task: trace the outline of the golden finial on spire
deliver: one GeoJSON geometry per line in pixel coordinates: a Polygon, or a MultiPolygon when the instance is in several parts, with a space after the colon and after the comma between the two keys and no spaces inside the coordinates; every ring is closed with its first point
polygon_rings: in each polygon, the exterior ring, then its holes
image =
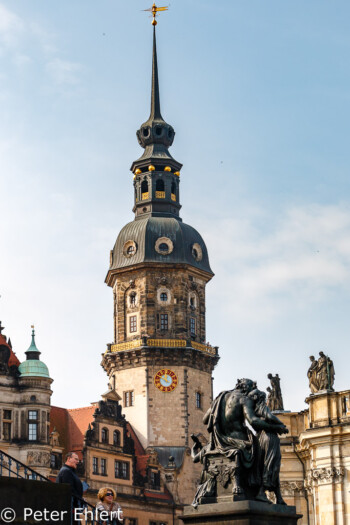
{"type": "Polygon", "coordinates": [[[146,11],[151,12],[153,17],[152,21],[152,25],[154,26],[157,25],[156,17],[158,12],[160,11],[164,11],[168,10],[168,6],[162,7],[157,7],[155,3],[153,3],[153,5],[151,8],[143,10],[146,11]]]}

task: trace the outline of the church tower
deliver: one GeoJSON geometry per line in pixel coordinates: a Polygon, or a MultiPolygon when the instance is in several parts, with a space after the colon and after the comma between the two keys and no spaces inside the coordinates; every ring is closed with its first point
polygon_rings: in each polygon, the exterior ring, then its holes
{"type": "Polygon", "coordinates": [[[173,127],[161,116],[155,26],[153,30],[153,51],[151,105],[150,116],[137,132],[138,141],[144,150],[142,156],[132,163],[134,194],[134,219],[121,229],[110,255],[110,265],[105,281],[113,290],[114,312],[114,342],[109,345],[101,363],[110,378],[110,386],[119,394],[126,419],[131,423],[144,447],[168,458],[181,450],[188,452],[192,444],[191,433],[205,432],[202,419],[212,400],[212,372],[219,358],[217,348],[206,344],[205,314],[206,308],[205,287],[214,275],[209,264],[207,248],[200,234],[180,219],[180,174],[182,165],[171,156],[169,149],[173,142],[175,134],[173,127]]]}

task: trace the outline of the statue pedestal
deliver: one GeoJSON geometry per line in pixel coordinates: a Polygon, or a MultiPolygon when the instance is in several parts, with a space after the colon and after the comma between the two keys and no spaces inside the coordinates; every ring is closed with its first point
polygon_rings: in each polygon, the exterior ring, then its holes
{"type": "Polygon", "coordinates": [[[296,514],[296,508],[292,506],[278,505],[249,500],[242,501],[219,503],[199,505],[196,510],[193,506],[185,506],[183,514],[180,518],[185,525],[205,525],[209,524],[216,525],[297,525],[297,520],[303,516],[296,514]]]}

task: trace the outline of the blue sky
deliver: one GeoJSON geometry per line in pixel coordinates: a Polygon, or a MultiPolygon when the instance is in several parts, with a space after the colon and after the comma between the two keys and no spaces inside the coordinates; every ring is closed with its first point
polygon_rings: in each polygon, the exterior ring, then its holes
{"type": "MultiPolygon", "coordinates": [[[[215,277],[207,287],[207,340],[220,347],[221,360],[215,371],[215,392],[232,387],[237,377],[252,377],[262,389],[268,387],[267,372],[280,373],[286,409],[302,410],[308,390],[306,375],[309,355],[324,350],[335,362],[337,391],[348,388],[350,271],[349,156],[350,35],[348,29],[350,6],[346,1],[221,0],[217,5],[205,0],[173,0],[167,13],[160,15],[157,34],[162,115],[177,131],[171,154],[184,165],[181,174],[182,219],[200,231],[206,241],[215,277]]],[[[149,116],[152,30],[148,14],[141,11],[152,5],[144,0],[82,0],[51,2],[40,0],[0,0],[0,179],[1,197],[0,318],[20,360],[30,343],[30,324],[37,326],[37,344],[54,380],[53,404],[70,407],[88,405],[106,390],[107,378],[99,364],[107,343],[113,341],[112,292],[104,283],[110,252],[121,226],[133,219],[131,162],[141,155],[134,132],[149,116]]]]}

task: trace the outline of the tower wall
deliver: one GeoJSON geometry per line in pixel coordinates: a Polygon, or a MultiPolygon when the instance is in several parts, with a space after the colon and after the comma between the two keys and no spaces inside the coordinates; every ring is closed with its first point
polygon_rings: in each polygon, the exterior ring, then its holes
{"type": "Polygon", "coordinates": [[[174,338],[189,339],[205,344],[206,333],[205,320],[205,290],[206,280],[190,269],[173,267],[168,267],[164,265],[154,265],[143,268],[135,268],[118,275],[113,286],[114,294],[114,335],[115,343],[121,343],[145,336],[152,338],[174,338]],[[162,327],[161,314],[168,314],[167,328],[162,327]],[[136,316],[136,331],[131,331],[130,318],[136,316]],[[191,331],[191,318],[195,324],[195,332],[191,331]]]}

